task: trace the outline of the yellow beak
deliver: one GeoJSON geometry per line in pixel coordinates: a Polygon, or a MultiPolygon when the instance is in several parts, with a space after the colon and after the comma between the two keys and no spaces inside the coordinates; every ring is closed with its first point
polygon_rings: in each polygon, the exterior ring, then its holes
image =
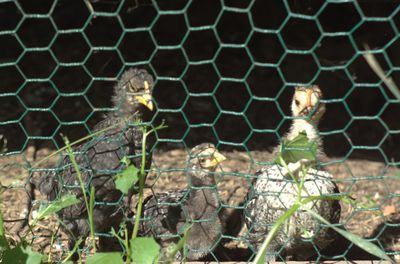
{"type": "Polygon", "coordinates": [[[153,110],[153,106],[152,97],[150,89],[150,85],[149,85],[148,81],[144,81],[144,87],[145,93],[142,95],[135,96],[136,100],[139,100],[137,101],[145,106],[151,111],[153,110]]]}
{"type": "Polygon", "coordinates": [[[147,94],[144,94],[139,96],[135,96],[136,100],[139,100],[137,101],[145,106],[151,111],[153,110],[153,105],[152,98],[151,94],[145,93],[147,94]]]}
{"type": "Polygon", "coordinates": [[[210,163],[210,166],[214,167],[215,166],[216,166],[225,160],[226,160],[226,157],[217,151],[216,150],[213,154],[213,157],[210,163]]]}

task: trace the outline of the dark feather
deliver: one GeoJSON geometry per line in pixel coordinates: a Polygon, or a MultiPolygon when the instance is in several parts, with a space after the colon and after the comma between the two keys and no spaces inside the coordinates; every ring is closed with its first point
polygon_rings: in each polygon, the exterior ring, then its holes
{"type": "MultiPolygon", "coordinates": [[[[113,104],[117,110],[107,114],[103,120],[93,127],[92,132],[98,132],[115,125],[115,127],[101,133],[91,140],[73,147],[76,161],[83,179],[86,185],[86,191],[89,196],[91,186],[95,187],[94,228],[97,233],[109,233],[112,227],[117,230],[125,212],[129,212],[129,205],[130,197],[136,192],[133,188],[127,197],[123,197],[122,193],[116,189],[113,177],[125,167],[120,160],[127,155],[133,165],[141,168],[142,142],[143,133],[141,128],[133,124],[133,120],[149,121],[151,117],[150,111],[132,97],[143,92],[143,84],[146,80],[149,85],[153,85],[153,77],[144,70],[130,69],[124,73],[118,83],[114,88],[113,104]],[[128,89],[127,83],[132,83],[134,89],[128,89]]],[[[66,208],[58,213],[59,218],[64,222],[70,235],[70,247],[74,245],[77,238],[81,237],[86,238],[89,234],[89,228],[87,218],[87,212],[77,174],[68,156],[66,153],[58,170],[49,172],[33,182],[41,193],[47,196],[47,199],[51,201],[67,193],[72,193],[83,202],[66,208]]],[[[151,150],[154,139],[150,139],[147,146],[146,170],[150,168],[151,160],[151,150]]],[[[109,250],[109,244],[106,237],[100,237],[99,250],[109,250]]]]}

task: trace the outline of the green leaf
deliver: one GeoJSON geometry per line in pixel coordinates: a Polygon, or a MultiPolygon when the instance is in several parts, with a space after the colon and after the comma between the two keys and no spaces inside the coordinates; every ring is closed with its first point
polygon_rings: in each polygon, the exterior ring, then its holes
{"type": "Polygon", "coordinates": [[[5,234],[4,226],[3,217],[1,211],[0,212],[0,236],[4,236],[5,234]]]}
{"type": "Polygon", "coordinates": [[[18,246],[11,249],[6,250],[3,254],[2,262],[5,263],[25,263],[27,260],[28,256],[23,252],[22,247],[18,246]]]}
{"type": "Polygon", "coordinates": [[[1,256],[1,252],[2,252],[7,249],[9,248],[8,242],[5,236],[0,236],[0,254],[1,256]]]}
{"type": "Polygon", "coordinates": [[[132,256],[132,261],[136,263],[137,264],[150,264],[157,263],[160,255],[160,247],[153,237],[136,237],[130,241],[132,256]]]}
{"type": "Polygon", "coordinates": [[[5,236],[4,222],[3,219],[2,213],[0,210],[0,251],[1,253],[4,249],[8,249],[9,247],[8,242],[5,236]]]}
{"type": "Polygon", "coordinates": [[[21,246],[17,246],[17,247],[5,251],[2,259],[3,263],[17,263],[34,264],[38,264],[42,263],[43,254],[42,256],[39,252],[31,251],[33,250],[29,246],[25,248],[21,246]]]}
{"type": "MultiPolygon", "coordinates": [[[[393,260],[380,248],[376,245],[369,241],[359,236],[342,229],[335,226],[329,226],[333,229],[347,239],[365,251],[382,259],[390,262],[393,263],[393,260]]],[[[315,218],[325,224],[327,225],[331,224],[328,221],[318,214],[312,210],[309,209],[305,207],[302,208],[305,210],[309,213],[315,218]]]]}
{"type": "Polygon", "coordinates": [[[28,257],[25,263],[28,264],[32,264],[41,263],[44,256],[38,252],[33,251],[31,248],[32,247],[27,246],[24,250],[23,248],[23,252],[28,255],[28,257]]]}
{"type": "Polygon", "coordinates": [[[306,159],[312,161],[316,159],[317,147],[317,141],[309,141],[305,132],[301,132],[299,135],[292,140],[288,140],[286,139],[282,141],[281,147],[275,162],[283,166],[282,162],[279,160],[283,159],[286,163],[286,164],[290,163],[294,163],[302,159],[306,159]]]}
{"type": "Polygon", "coordinates": [[[55,200],[46,206],[41,206],[37,215],[33,220],[31,225],[33,226],[39,221],[46,217],[63,209],[70,206],[81,202],[75,195],[71,194],[67,194],[55,200]]]}
{"type": "Polygon", "coordinates": [[[129,189],[139,180],[138,175],[138,169],[133,165],[129,165],[124,171],[119,174],[116,175],[114,179],[115,183],[117,189],[121,191],[122,193],[127,194],[129,189]]]}
{"type": "Polygon", "coordinates": [[[124,264],[123,259],[121,254],[117,252],[108,252],[106,253],[96,253],[92,256],[88,258],[86,263],[89,264],[110,264],[108,263],[117,264],[124,264]]]}
{"type": "Polygon", "coordinates": [[[388,261],[392,261],[389,256],[387,256],[385,252],[380,248],[376,245],[371,242],[366,240],[359,236],[351,233],[342,229],[336,227],[332,227],[333,229],[347,239],[352,242],[359,247],[373,255],[374,255],[380,258],[388,261]]]}

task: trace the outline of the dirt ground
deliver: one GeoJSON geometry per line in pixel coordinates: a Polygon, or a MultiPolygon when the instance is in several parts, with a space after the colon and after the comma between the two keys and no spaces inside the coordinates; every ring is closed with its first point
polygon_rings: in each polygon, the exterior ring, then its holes
{"type": "MultiPolygon", "coordinates": [[[[348,160],[344,161],[340,158],[330,157],[328,163],[325,168],[334,175],[341,192],[348,193],[353,199],[351,203],[341,202],[342,209],[341,222],[346,229],[365,238],[370,238],[382,245],[386,251],[400,251],[400,169],[387,166],[383,163],[366,160],[348,160]]],[[[29,202],[28,195],[30,191],[27,184],[29,161],[32,154],[28,148],[27,154],[4,157],[0,157],[0,182],[3,189],[1,196],[1,208],[4,218],[8,237],[18,243],[18,234],[33,240],[34,247],[45,252],[51,251],[53,260],[66,255],[66,237],[60,231],[51,247],[52,235],[58,226],[55,217],[47,219],[39,223],[32,231],[28,232],[26,227],[22,228],[23,219],[27,216],[29,202]]],[[[271,154],[267,151],[252,151],[248,153],[235,151],[223,152],[227,159],[222,165],[217,179],[219,194],[224,205],[231,206],[236,206],[240,204],[246,195],[249,184],[246,176],[250,175],[262,166],[261,162],[266,162],[272,159],[271,154]]],[[[158,151],[154,153],[152,171],[147,180],[148,188],[145,193],[168,191],[182,189],[187,185],[184,171],[187,152],[182,149],[158,151]]],[[[330,256],[343,255],[347,259],[372,259],[373,257],[353,246],[349,252],[345,251],[349,245],[340,239],[336,244],[326,250],[321,254],[330,256]]],[[[240,237],[246,232],[243,228],[237,240],[227,246],[234,252],[229,260],[246,260],[252,255],[247,250],[246,245],[240,237]]],[[[35,190],[31,216],[37,211],[39,202],[43,197],[35,190]]],[[[46,168],[56,164],[58,157],[55,156],[38,167],[46,168]]],[[[37,152],[36,161],[51,153],[49,150],[44,149],[37,152]]]]}

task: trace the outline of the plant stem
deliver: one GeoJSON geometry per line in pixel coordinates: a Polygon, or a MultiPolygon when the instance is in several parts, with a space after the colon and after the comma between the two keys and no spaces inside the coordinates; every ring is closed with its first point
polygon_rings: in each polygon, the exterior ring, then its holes
{"type": "Polygon", "coordinates": [[[297,168],[293,170],[290,169],[285,161],[282,157],[279,157],[280,159],[281,164],[283,164],[283,167],[288,171],[282,176],[285,177],[287,176],[287,173],[295,183],[298,187],[299,185],[299,184],[294,174],[295,173],[297,172],[299,168],[297,168]]]}
{"type": "Polygon", "coordinates": [[[95,231],[94,230],[93,218],[94,214],[94,206],[95,200],[94,196],[95,194],[95,190],[93,186],[91,186],[90,195],[88,214],[89,223],[90,227],[90,230],[92,238],[92,244],[94,253],[96,253],[96,250],[94,236],[95,231]]]}
{"type": "MultiPolygon", "coordinates": [[[[131,249],[129,244],[128,235],[128,231],[126,225],[124,225],[124,236],[125,234],[124,240],[124,244],[126,251],[126,264],[130,264],[131,262],[131,249]]],[[[119,238],[118,235],[117,237],[119,238]]]]}
{"type": "Polygon", "coordinates": [[[49,250],[47,262],[50,263],[52,263],[51,259],[52,257],[52,250],[55,238],[55,234],[53,232],[52,235],[50,244],[50,248],[49,250]]]}
{"type": "Polygon", "coordinates": [[[345,195],[331,196],[325,196],[321,195],[323,196],[310,196],[301,200],[302,201],[296,201],[294,205],[289,209],[275,222],[263,243],[256,256],[253,262],[253,263],[257,264],[261,264],[264,263],[265,255],[267,248],[269,244],[272,240],[282,224],[294,214],[299,208],[300,207],[312,201],[317,200],[338,200],[342,199],[345,195]]]}
{"type": "Polygon", "coordinates": [[[141,215],[142,213],[142,206],[144,198],[144,196],[143,192],[146,175],[145,168],[147,151],[146,150],[146,142],[148,135],[149,135],[157,130],[162,129],[168,127],[164,124],[164,120],[160,125],[147,131],[147,127],[143,127],[142,149],[142,155],[141,166],[139,176],[139,194],[136,213],[134,228],[131,238],[131,240],[137,237],[141,215]]]}
{"type": "MultiPolygon", "coordinates": [[[[146,127],[143,127],[142,150],[141,162],[141,166],[139,174],[139,196],[138,198],[136,214],[134,227],[132,235],[130,241],[134,240],[137,237],[139,228],[140,221],[142,213],[143,202],[144,198],[144,185],[146,176],[145,172],[146,158],[147,151],[146,150],[146,146],[147,136],[155,131],[159,129],[165,128],[164,121],[158,126],[148,131],[146,127]]],[[[131,260],[131,249],[128,241],[126,242],[127,258],[127,264],[130,264],[131,260]]],[[[127,233],[126,236],[127,238],[127,233]]]]}
{"type": "MultiPolygon", "coordinates": [[[[78,248],[82,241],[82,238],[80,238],[75,244],[73,249],[69,254],[61,263],[66,263],[78,249],[78,248]]],[[[81,254],[79,253],[80,264],[82,262],[81,260],[81,256],[80,256],[81,254]]]]}
{"type": "Polygon", "coordinates": [[[298,161],[295,167],[291,169],[289,167],[282,157],[280,157],[280,161],[283,166],[287,171],[284,176],[289,174],[296,185],[298,189],[297,192],[297,198],[292,207],[285,212],[274,224],[268,234],[257,254],[253,262],[254,263],[259,264],[264,263],[266,250],[267,250],[268,246],[276,234],[279,230],[282,224],[287,220],[302,206],[306,204],[315,200],[338,200],[342,199],[346,195],[328,196],[324,195],[316,196],[309,196],[305,198],[302,198],[301,195],[304,185],[305,177],[308,170],[312,161],[298,161]],[[298,182],[294,174],[300,172],[298,171],[302,171],[302,175],[300,183],[298,182]]]}
{"type": "Polygon", "coordinates": [[[278,232],[281,226],[286,220],[290,218],[301,205],[300,203],[296,203],[289,209],[275,222],[267,236],[264,241],[255,258],[253,262],[255,264],[264,264],[265,262],[265,256],[267,248],[277,232],[278,232]]]}
{"type": "Polygon", "coordinates": [[[143,193],[145,177],[145,172],[146,152],[146,141],[148,134],[152,132],[153,130],[148,131],[150,132],[146,132],[146,127],[143,128],[142,149],[142,154],[141,167],[139,175],[139,195],[136,213],[134,229],[132,235],[131,239],[133,239],[137,237],[139,226],[142,210],[143,197],[143,193]]]}
{"type": "MultiPolygon", "coordinates": [[[[299,184],[298,189],[297,200],[299,201],[301,200],[301,196],[305,181],[305,178],[307,174],[309,168],[308,165],[305,169],[305,165],[302,164],[301,166],[301,170],[302,174],[300,183],[299,184]]],[[[308,193],[306,189],[307,195],[308,193]]]]}
{"type": "MultiPolygon", "coordinates": [[[[88,212],[88,216],[90,229],[90,236],[92,241],[92,245],[94,250],[95,253],[96,251],[95,239],[94,234],[93,216],[90,212],[91,204],[89,204],[89,202],[87,198],[86,190],[84,180],[83,182],[82,176],[75,158],[75,156],[72,150],[71,146],[67,137],[64,137],[64,141],[66,145],[68,155],[73,165],[78,177],[80,185],[81,190],[83,194],[84,198],[85,205],[88,212]]],[[[92,191],[91,189],[91,195],[89,196],[92,196],[92,191]]]]}
{"type": "MultiPolygon", "coordinates": [[[[184,229],[183,236],[174,247],[167,259],[166,264],[168,264],[173,263],[176,255],[186,244],[186,242],[188,238],[190,229],[192,228],[193,224],[188,224],[184,229]]],[[[185,256],[184,259],[185,260],[186,260],[185,256]]],[[[183,251],[186,252],[186,250],[183,251]]]]}

